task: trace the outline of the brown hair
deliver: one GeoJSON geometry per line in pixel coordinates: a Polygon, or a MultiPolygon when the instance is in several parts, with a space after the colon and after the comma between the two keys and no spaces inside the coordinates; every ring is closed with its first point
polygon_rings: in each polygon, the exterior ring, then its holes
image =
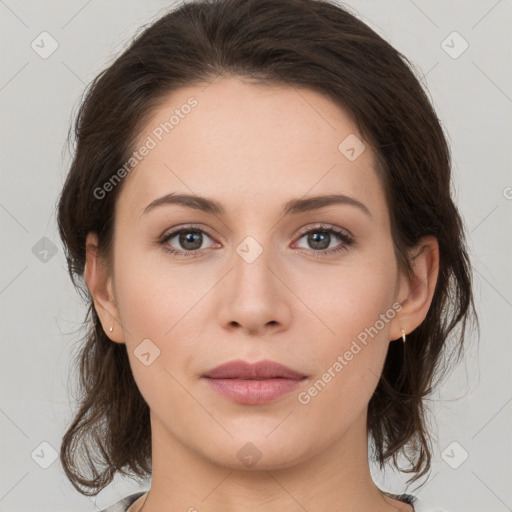
{"type": "Polygon", "coordinates": [[[87,288],[74,277],[83,278],[86,253],[85,240],[89,231],[98,234],[100,253],[110,260],[115,206],[124,181],[99,200],[94,193],[129,159],[142,128],[155,108],[176,89],[225,75],[248,77],[267,84],[286,84],[310,88],[329,97],[353,118],[362,136],[374,150],[390,213],[392,236],[399,269],[410,274],[411,268],[407,253],[426,234],[438,239],[440,258],[438,278],[431,306],[424,321],[409,335],[405,346],[399,341],[390,343],[382,375],[369,404],[367,428],[381,470],[390,457],[397,468],[397,456],[403,451],[412,468],[399,470],[414,474],[412,482],[429,472],[431,460],[430,432],[426,425],[425,401],[454,359],[459,360],[463,350],[467,319],[478,320],[473,303],[470,262],[466,251],[463,222],[451,197],[451,167],[449,149],[443,130],[427,96],[407,59],[352,13],[326,0],[206,0],[189,2],[166,13],[135,37],[130,46],[91,83],[80,106],[75,125],[76,151],[58,203],[58,223],[72,281],[89,305],[84,325],[88,328],[75,361],[80,380],[79,408],[63,439],[59,458],[68,477],[79,493],[94,496],[110,483],[117,472],[144,478],[151,473],[151,436],[148,406],[140,394],[131,372],[125,344],[113,343],[105,334],[87,288]],[[457,325],[461,327],[451,343],[448,337],[457,325]]]}

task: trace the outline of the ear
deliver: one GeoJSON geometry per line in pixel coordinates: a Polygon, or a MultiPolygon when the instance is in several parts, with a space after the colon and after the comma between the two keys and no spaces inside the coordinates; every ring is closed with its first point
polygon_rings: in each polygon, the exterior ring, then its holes
{"type": "Polygon", "coordinates": [[[402,304],[402,308],[397,314],[390,324],[389,336],[391,340],[401,338],[403,329],[406,335],[418,327],[424,320],[430,307],[436,286],[439,268],[439,247],[437,239],[432,236],[425,236],[411,252],[413,274],[409,279],[406,275],[401,275],[398,289],[397,300],[402,304]]]}
{"type": "Polygon", "coordinates": [[[98,245],[98,241],[96,233],[90,232],[86,238],[86,261],[84,273],[85,281],[94,301],[94,307],[99,317],[106,335],[113,341],[119,343],[124,343],[124,332],[121,323],[119,313],[113,292],[112,281],[112,277],[105,261],[99,254],[98,245]],[[109,331],[112,326],[112,332],[109,331]]]}

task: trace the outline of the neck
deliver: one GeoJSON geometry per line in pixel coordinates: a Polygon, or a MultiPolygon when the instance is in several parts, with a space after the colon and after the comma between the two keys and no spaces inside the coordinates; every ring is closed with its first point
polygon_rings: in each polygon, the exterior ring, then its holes
{"type": "Polygon", "coordinates": [[[292,464],[272,458],[272,463],[264,463],[264,457],[251,467],[246,467],[240,462],[212,460],[206,458],[189,446],[185,446],[178,438],[167,431],[159,420],[151,416],[152,436],[152,477],[150,493],[145,496],[140,508],[132,512],[169,512],[178,510],[220,512],[235,512],[243,508],[245,512],[261,511],[263,507],[266,512],[293,512],[307,510],[330,510],[360,512],[371,510],[377,512],[390,512],[399,504],[402,512],[411,511],[412,507],[385,496],[374,483],[369,470],[366,430],[366,409],[340,439],[326,440],[323,451],[306,456],[292,464]]]}

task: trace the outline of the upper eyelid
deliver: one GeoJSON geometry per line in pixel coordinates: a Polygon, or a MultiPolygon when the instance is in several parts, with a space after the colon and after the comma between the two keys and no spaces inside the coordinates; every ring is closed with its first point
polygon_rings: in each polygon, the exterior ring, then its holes
{"type": "Polygon", "coordinates": [[[325,230],[329,230],[338,231],[350,238],[354,238],[353,237],[352,233],[345,228],[340,227],[332,224],[324,223],[319,223],[315,226],[306,226],[299,230],[299,235],[302,236],[307,233],[311,231],[316,229],[320,231],[325,230]]]}
{"type": "MultiPolygon", "coordinates": [[[[313,229],[319,229],[317,230],[326,229],[330,229],[339,230],[345,232],[349,235],[351,235],[350,231],[345,228],[340,227],[332,224],[326,223],[318,223],[315,225],[307,225],[299,229],[299,234],[303,234],[313,229]]],[[[210,236],[213,236],[208,228],[206,228],[198,224],[189,224],[191,225],[178,226],[174,228],[170,228],[164,232],[163,237],[183,231],[188,229],[193,230],[203,231],[210,236]]]]}

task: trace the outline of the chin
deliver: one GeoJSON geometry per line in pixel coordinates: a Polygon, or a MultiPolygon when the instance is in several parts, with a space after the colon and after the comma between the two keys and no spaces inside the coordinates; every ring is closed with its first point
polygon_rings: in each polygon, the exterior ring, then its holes
{"type": "Polygon", "coordinates": [[[294,440],[283,431],[281,436],[272,434],[268,437],[259,433],[251,437],[246,431],[243,436],[238,437],[233,433],[234,437],[219,443],[211,443],[203,453],[206,458],[210,459],[212,463],[236,470],[263,471],[285,469],[293,466],[308,458],[311,454],[304,441],[304,437],[294,440]]]}

